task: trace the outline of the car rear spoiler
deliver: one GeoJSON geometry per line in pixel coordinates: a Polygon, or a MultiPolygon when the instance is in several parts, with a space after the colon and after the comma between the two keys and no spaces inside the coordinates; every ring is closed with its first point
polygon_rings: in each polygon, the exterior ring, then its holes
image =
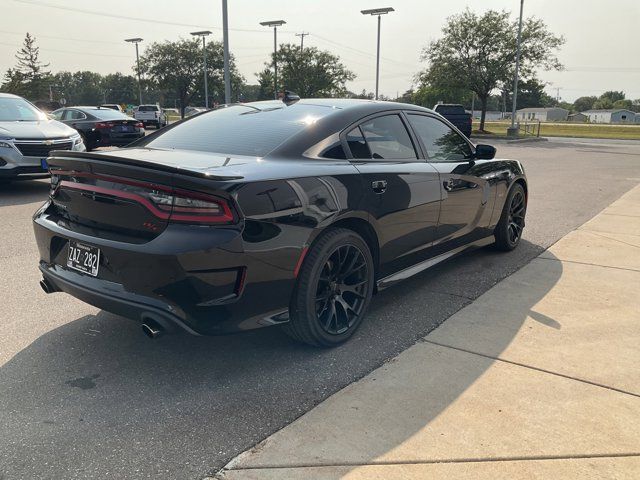
{"type": "Polygon", "coordinates": [[[180,168],[172,165],[118,156],[112,151],[103,153],[95,152],[84,152],[55,150],[50,153],[51,163],[58,165],[65,163],[64,159],[69,159],[71,163],[81,160],[90,160],[114,164],[118,164],[151,169],[163,172],[200,178],[204,178],[216,181],[223,181],[238,180],[244,178],[242,175],[219,175],[199,170],[184,168],[180,168]]]}

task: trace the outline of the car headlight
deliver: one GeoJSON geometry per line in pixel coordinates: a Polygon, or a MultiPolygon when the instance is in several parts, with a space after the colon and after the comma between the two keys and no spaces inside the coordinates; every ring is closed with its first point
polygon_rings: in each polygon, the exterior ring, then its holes
{"type": "Polygon", "coordinates": [[[0,140],[0,148],[13,148],[12,144],[8,142],[0,140]]]}
{"type": "Polygon", "coordinates": [[[72,137],[73,143],[72,151],[86,151],[86,147],[83,142],[82,137],[78,135],[79,136],[76,136],[72,137]]]}

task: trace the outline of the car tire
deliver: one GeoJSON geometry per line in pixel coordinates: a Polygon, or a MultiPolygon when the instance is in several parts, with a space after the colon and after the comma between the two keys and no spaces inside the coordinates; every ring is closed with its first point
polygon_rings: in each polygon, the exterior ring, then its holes
{"type": "Polygon", "coordinates": [[[369,247],[361,237],[351,230],[339,228],[324,232],[313,244],[308,251],[300,268],[290,307],[290,321],[283,326],[285,333],[299,341],[316,347],[333,347],[343,343],[349,339],[361,324],[368,308],[374,289],[374,263],[369,247]]]}
{"type": "Polygon", "coordinates": [[[507,196],[500,219],[494,231],[495,238],[496,238],[495,244],[496,249],[504,251],[510,251],[516,248],[520,242],[525,224],[525,220],[527,204],[527,198],[523,186],[519,183],[515,183],[511,188],[507,196]]]}

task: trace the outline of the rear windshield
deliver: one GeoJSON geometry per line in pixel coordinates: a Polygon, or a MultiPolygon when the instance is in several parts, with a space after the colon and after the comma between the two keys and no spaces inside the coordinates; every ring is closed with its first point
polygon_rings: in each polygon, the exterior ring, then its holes
{"type": "Polygon", "coordinates": [[[138,111],[143,112],[154,112],[159,111],[159,107],[154,105],[143,105],[138,107],[138,111]]]}
{"type": "Polygon", "coordinates": [[[232,155],[265,156],[286,140],[334,110],[328,107],[312,105],[296,105],[288,106],[274,103],[274,107],[261,110],[247,105],[236,105],[212,111],[193,117],[138,145],[142,145],[153,148],[178,149],[193,150],[232,155]]]}
{"type": "Polygon", "coordinates": [[[9,97],[0,97],[0,121],[36,121],[45,120],[46,116],[31,103],[21,98],[9,97]]]}
{"type": "Polygon", "coordinates": [[[466,113],[464,107],[461,105],[438,105],[436,108],[436,112],[441,113],[439,114],[445,115],[450,114],[448,115],[459,114],[464,114],[466,113]]]}
{"type": "Polygon", "coordinates": [[[103,108],[95,109],[84,109],[85,112],[90,114],[102,120],[113,120],[126,119],[130,117],[121,112],[108,108],[103,108]]]}

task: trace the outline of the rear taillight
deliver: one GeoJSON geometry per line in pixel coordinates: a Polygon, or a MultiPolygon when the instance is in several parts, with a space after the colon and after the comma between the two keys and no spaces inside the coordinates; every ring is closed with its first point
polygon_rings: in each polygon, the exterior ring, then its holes
{"type": "Polygon", "coordinates": [[[110,122],[99,122],[95,124],[95,128],[98,129],[109,129],[113,127],[114,125],[114,123],[110,122]]]}
{"type": "Polygon", "coordinates": [[[149,194],[149,199],[161,210],[169,213],[167,218],[170,222],[191,223],[206,224],[229,223],[233,222],[234,218],[232,211],[227,202],[222,199],[199,193],[180,190],[170,192],[154,191],[149,194]]]}
{"type": "Polygon", "coordinates": [[[137,128],[144,129],[144,124],[141,122],[139,122],[135,124],[136,129],[137,128]]]}
{"type": "Polygon", "coordinates": [[[142,205],[158,218],[169,222],[199,224],[203,225],[212,224],[230,224],[236,221],[233,211],[229,203],[225,199],[207,194],[187,190],[177,189],[162,185],[118,177],[80,172],[54,171],[52,177],[52,197],[56,195],[58,187],[102,194],[134,201],[142,205]],[[90,178],[100,181],[102,185],[58,180],[60,174],[65,174],[75,177],[90,178]]]}

